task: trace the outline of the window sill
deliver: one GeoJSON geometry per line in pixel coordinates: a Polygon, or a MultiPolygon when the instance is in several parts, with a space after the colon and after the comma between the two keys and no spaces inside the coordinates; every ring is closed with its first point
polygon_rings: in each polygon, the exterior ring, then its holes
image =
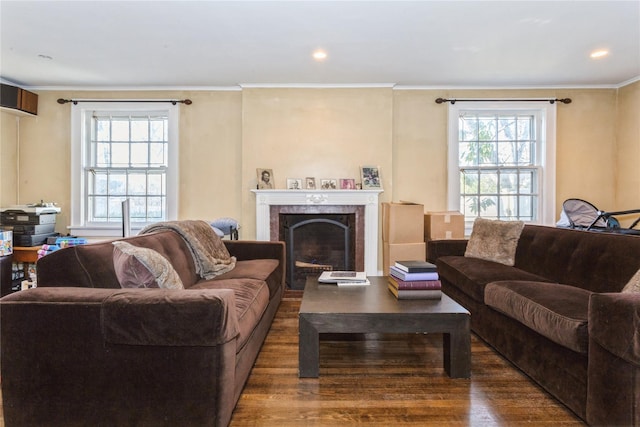
{"type": "MultiPolygon", "coordinates": [[[[72,236],[82,237],[95,238],[101,237],[110,238],[119,238],[123,237],[123,230],[121,225],[113,226],[114,225],[106,226],[70,226],[67,228],[72,236]]],[[[131,235],[136,235],[141,231],[144,226],[131,226],[131,235]]]]}

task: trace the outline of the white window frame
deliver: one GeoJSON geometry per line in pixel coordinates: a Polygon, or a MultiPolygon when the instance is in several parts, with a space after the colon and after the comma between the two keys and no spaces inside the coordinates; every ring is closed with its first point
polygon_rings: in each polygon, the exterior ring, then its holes
{"type": "MultiPolygon", "coordinates": [[[[179,106],[170,103],[166,105],[155,102],[90,102],[79,100],[77,104],[72,105],[71,118],[71,214],[69,230],[71,234],[86,237],[122,237],[122,224],[98,224],[89,222],[87,216],[87,196],[84,170],[89,164],[88,144],[86,140],[88,133],[87,129],[88,117],[95,112],[130,112],[134,113],[161,112],[168,115],[169,129],[168,154],[168,163],[166,175],[167,188],[166,199],[166,220],[177,220],[178,207],[179,145],[179,106]]],[[[132,223],[132,234],[136,234],[147,224],[143,223],[132,223]]]]}
{"type": "MultiPolygon", "coordinates": [[[[448,209],[454,211],[460,211],[459,122],[460,113],[467,112],[472,113],[476,112],[507,113],[528,112],[536,115],[536,126],[539,131],[537,149],[540,162],[539,166],[538,185],[540,192],[537,209],[538,224],[545,225],[555,225],[556,171],[556,105],[547,101],[487,101],[475,100],[470,102],[458,101],[449,105],[448,112],[448,209]]],[[[472,222],[466,225],[466,234],[470,235],[472,222]]]]}

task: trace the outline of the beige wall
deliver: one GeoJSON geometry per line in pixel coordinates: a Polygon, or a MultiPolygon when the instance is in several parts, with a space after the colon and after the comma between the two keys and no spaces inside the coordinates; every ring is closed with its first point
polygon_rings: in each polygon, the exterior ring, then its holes
{"type": "Polygon", "coordinates": [[[17,203],[16,179],[17,175],[17,157],[19,133],[18,133],[21,117],[1,111],[0,120],[0,207],[8,206],[17,203]]]}
{"type": "Polygon", "coordinates": [[[256,168],[273,169],[276,188],[286,188],[286,178],[315,177],[318,185],[321,178],[354,178],[359,183],[359,166],[364,165],[380,166],[384,192],[380,200],[388,200],[392,191],[392,88],[374,88],[369,89],[247,89],[243,91],[243,182],[241,193],[244,202],[242,219],[243,235],[255,236],[255,196],[248,190],[257,188],[256,168]]]}
{"type": "Polygon", "coordinates": [[[616,145],[616,90],[576,90],[571,93],[573,103],[568,106],[558,108],[557,157],[557,172],[556,201],[559,206],[566,198],[581,198],[589,201],[600,209],[609,210],[615,209],[616,145]]]}
{"type": "Polygon", "coordinates": [[[242,148],[241,144],[242,132],[242,93],[238,91],[219,91],[217,92],[198,92],[182,93],[178,97],[191,99],[194,103],[189,106],[181,106],[180,133],[180,205],[178,214],[180,218],[213,219],[223,217],[241,218],[242,210],[240,190],[243,177],[241,168],[242,160],[242,148]]]}
{"type": "Polygon", "coordinates": [[[394,92],[393,133],[393,201],[411,201],[424,204],[426,211],[440,211],[447,209],[447,104],[437,104],[433,101],[442,95],[439,91],[399,90],[394,92]]]}
{"type": "Polygon", "coordinates": [[[39,92],[39,115],[35,118],[20,118],[19,137],[14,116],[2,111],[0,201],[4,204],[33,202],[41,199],[58,202],[63,208],[58,231],[66,232],[70,199],[70,105],[57,105],[56,98],[164,98],[191,98],[194,105],[180,107],[180,218],[214,219],[225,215],[240,219],[242,239],[255,237],[255,196],[249,191],[256,186],[256,168],[273,168],[277,186],[284,189],[286,178],[358,178],[360,165],[380,165],[384,190],[382,201],[409,200],[424,204],[427,210],[446,209],[447,105],[433,102],[438,97],[571,97],[574,103],[557,107],[557,158],[556,213],[560,213],[562,201],[570,197],[582,197],[607,210],[640,208],[639,168],[635,165],[640,155],[640,82],[619,89],[473,90],[395,90],[390,87],[366,88],[246,88],[242,90],[147,92],[39,92]],[[19,174],[15,162],[18,137],[20,141],[19,174]],[[15,190],[16,181],[20,184],[19,196],[15,190]]]}
{"type": "MultiPolygon", "coordinates": [[[[617,107],[617,138],[615,174],[616,182],[616,198],[615,205],[618,210],[640,209],[640,86],[640,81],[619,89],[617,107]]],[[[637,214],[619,218],[626,227],[630,222],[638,218],[637,214]]]]}
{"type": "MultiPolygon", "coordinates": [[[[180,205],[178,213],[181,218],[213,219],[224,216],[239,218],[241,214],[241,201],[239,197],[241,153],[241,91],[229,91],[183,92],[39,92],[38,116],[34,118],[21,118],[19,174],[20,191],[19,198],[12,197],[15,191],[6,185],[0,188],[0,200],[10,203],[33,203],[41,200],[57,202],[63,210],[58,217],[56,231],[67,233],[66,227],[70,224],[70,122],[71,104],[60,105],[55,101],[59,98],[86,99],[177,99],[190,98],[194,103],[190,106],[181,106],[180,121],[180,205]]],[[[14,142],[3,130],[1,144],[3,165],[5,161],[4,150],[9,150],[14,142]]],[[[13,115],[3,112],[3,123],[13,115]]]]}
{"type": "MultiPolygon", "coordinates": [[[[394,90],[394,137],[393,150],[394,200],[410,200],[425,204],[425,210],[444,210],[447,206],[447,104],[435,104],[435,98],[572,98],[572,104],[557,104],[557,143],[556,218],[560,214],[562,202],[571,197],[584,198],[605,209],[612,210],[609,206],[616,206],[616,124],[616,89],[573,90],[458,90],[454,91],[432,90],[394,90]]],[[[637,178],[637,169],[630,168],[623,173],[637,178]]],[[[640,107],[636,105],[628,108],[640,115],[640,107]]],[[[640,199],[636,191],[635,204],[640,207],[640,199]]],[[[637,134],[634,143],[638,144],[637,134]]]]}

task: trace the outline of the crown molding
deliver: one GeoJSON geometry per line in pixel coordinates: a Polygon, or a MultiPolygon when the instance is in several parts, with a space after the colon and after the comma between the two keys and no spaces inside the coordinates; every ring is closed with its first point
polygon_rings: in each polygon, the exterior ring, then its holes
{"type": "Polygon", "coordinates": [[[621,88],[626,86],[637,82],[640,81],[640,75],[621,83],[618,86],[618,88],[621,88]]]}
{"type": "Polygon", "coordinates": [[[402,91],[403,90],[462,90],[553,90],[586,89],[615,89],[621,86],[617,84],[604,84],[602,85],[544,85],[536,86],[534,85],[528,86],[458,86],[454,85],[450,86],[444,86],[440,85],[434,86],[406,85],[398,85],[394,87],[394,90],[402,91]]]}
{"type": "Polygon", "coordinates": [[[466,85],[401,85],[393,83],[347,84],[314,84],[296,83],[284,84],[262,83],[241,83],[237,85],[223,86],[118,86],[111,87],[99,86],[29,86],[21,85],[0,77],[0,82],[20,87],[32,91],[58,91],[131,92],[166,92],[177,91],[181,92],[190,91],[241,91],[245,89],[359,89],[388,88],[397,91],[475,90],[548,90],[591,89],[617,89],[640,81],[640,75],[621,83],[615,84],[569,85],[528,85],[508,86],[466,85]]]}
{"type": "Polygon", "coordinates": [[[332,89],[336,88],[341,89],[347,89],[354,88],[358,89],[365,88],[363,89],[380,88],[391,88],[395,87],[395,83],[376,83],[354,84],[347,83],[343,84],[336,84],[296,83],[279,84],[265,83],[248,83],[242,84],[241,82],[240,87],[244,89],[265,88],[269,88],[285,89],[289,88],[300,89],[332,89]]]}
{"type": "Polygon", "coordinates": [[[235,86],[186,86],[182,87],[178,86],[173,87],[167,86],[124,86],[120,87],[116,86],[112,87],[98,86],[24,86],[22,87],[28,90],[53,91],[79,91],[112,92],[116,91],[123,92],[131,92],[136,91],[141,92],[150,91],[148,92],[193,91],[241,91],[242,87],[233,85],[235,86]]]}

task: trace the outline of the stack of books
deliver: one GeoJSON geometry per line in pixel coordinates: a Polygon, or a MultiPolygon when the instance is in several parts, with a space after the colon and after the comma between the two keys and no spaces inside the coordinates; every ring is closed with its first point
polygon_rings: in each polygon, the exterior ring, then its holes
{"type": "Polygon", "coordinates": [[[391,292],[399,299],[440,299],[442,295],[441,286],[441,282],[435,265],[426,261],[397,261],[394,266],[390,266],[390,273],[388,287],[391,292]]]}

